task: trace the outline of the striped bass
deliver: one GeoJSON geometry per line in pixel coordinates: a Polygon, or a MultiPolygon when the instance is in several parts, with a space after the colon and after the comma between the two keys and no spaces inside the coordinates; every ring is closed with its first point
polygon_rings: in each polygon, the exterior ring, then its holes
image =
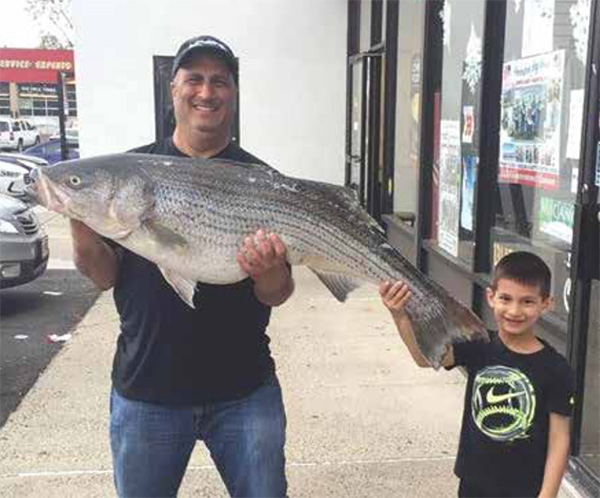
{"type": "Polygon", "coordinates": [[[175,291],[192,307],[196,282],[227,284],[248,278],[235,259],[245,237],[260,229],[277,234],[286,245],[289,264],[308,266],[339,301],[345,301],[347,294],[364,282],[405,281],[411,288],[412,296],[406,307],[419,347],[426,358],[437,368],[449,344],[478,337],[487,338],[486,328],[470,310],[458,302],[442,287],[412,266],[386,239],[379,226],[360,205],[352,190],[329,184],[285,176],[266,166],[245,164],[219,159],[198,159],[130,153],[108,155],[63,162],[36,171],[28,180],[26,189],[30,198],[49,209],[83,222],[95,231],[156,264],[175,291]]]}

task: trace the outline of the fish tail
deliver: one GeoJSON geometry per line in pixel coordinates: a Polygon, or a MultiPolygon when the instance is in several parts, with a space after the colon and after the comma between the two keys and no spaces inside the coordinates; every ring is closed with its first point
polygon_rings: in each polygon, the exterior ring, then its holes
{"type": "Polygon", "coordinates": [[[435,369],[439,368],[449,346],[457,342],[480,340],[489,340],[488,332],[479,318],[469,309],[448,294],[444,293],[425,305],[417,306],[407,306],[407,314],[411,319],[416,341],[423,355],[435,369]]]}

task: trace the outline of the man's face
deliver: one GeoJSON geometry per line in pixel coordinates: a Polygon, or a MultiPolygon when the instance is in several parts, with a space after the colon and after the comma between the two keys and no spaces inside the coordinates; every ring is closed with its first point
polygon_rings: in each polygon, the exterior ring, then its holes
{"type": "Polygon", "coordinates": [[[553,303],[552,298],[542,296],[539,286],[525,285],[519,282],[504,278],[498,280],[496,290],[487,289],[487,299],[499,328],[504,333],[510,335],[519,335],[533,333],[533,327],[543,313],[549,309],[553,303]]]}
{"type": "Polygon", "coordinates": [[[178,70],[171,84],[171,91],[177,127],[188,131],[195,131],[207,134],[213,134],[220,138],[229,137],[236,110],[236,86],[230,71],[225,63],[219,59],[207,54],[193,55],[187,63],[178,70]]]}

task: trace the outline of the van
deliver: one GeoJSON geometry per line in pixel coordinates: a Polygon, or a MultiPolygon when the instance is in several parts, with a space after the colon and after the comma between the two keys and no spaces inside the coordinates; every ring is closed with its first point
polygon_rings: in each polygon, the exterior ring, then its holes
{"type": "Polygon", "coordinates": [[[25,148],[40,143],[40,135],[38,129],[28,121],[23,119],[14,119],[6,117],[0,117],[0,149],[16,150],[20,152],[25,148]]]}

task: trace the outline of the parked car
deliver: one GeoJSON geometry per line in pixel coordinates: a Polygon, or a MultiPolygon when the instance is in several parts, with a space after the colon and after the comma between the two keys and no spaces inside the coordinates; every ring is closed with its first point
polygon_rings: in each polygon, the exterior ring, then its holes
{"type": "Polygon", "coordinates": [[[20,191],[13,189],[13,183],[23,178],[24,173],[25,174],[32,170],[20,164],[17,164],[11,162],[0,160],[0,195],[9,195],[15,197],[22,197],[24,194],[20,191]]]}
{"type": "Polygon", "coordinates": [[[4,117],[0,117],[0,149],[16,150],[20,152],[25,148],[40,143],[40,135],[38,129],[28,121],[23,119],[15,119],[4,117]]]}
{"type": "MultiPolygon", "coordinates": [[[[25,150],[25,154],[42,158],[46,160],[50,165],[60,161],[61,159],[60,138],[52,138],[48,141],[29,148],[25,150]]],[[[67,136],[67,159],[75,159],[79,158],[79,145],[78,140],[69,138],[67,136]]]]}
{"type": "Polygon", "coordinates": [[[24,195],[22,188],[23,182],[22,183],[23,175],[29,172],[35,168],[48,166],[48,162],[41,158],[33,156],[26,156],[21,154],[5,153],[0,153],[0,194],[9,195],[15,197],[23,197],[24,195]]]}
{"type": "Polygon", "coordinates": [[[38,218],[31,208],[20,200],[0,195],[0,288],[11,287],[29,282],[39,277],[46,270],[49,257],[48,238],[40,224],[38,218]]]}
{"type": "Polygon", "coordinates": [[[48,166],[49,162],[40,157],[36,156],[17,153],[7,152],[0,152],[0,161],[9,162],[21,165],[27,168],[31,169],[35,167],[43,167],[48,166]]]}

